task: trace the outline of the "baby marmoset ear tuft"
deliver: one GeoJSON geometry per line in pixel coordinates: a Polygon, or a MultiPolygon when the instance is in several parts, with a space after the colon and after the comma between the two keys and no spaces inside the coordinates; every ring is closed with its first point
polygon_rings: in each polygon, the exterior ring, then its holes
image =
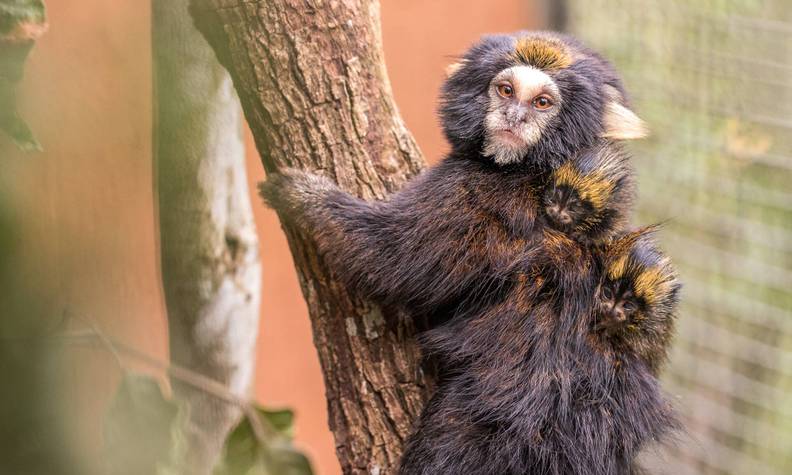
{"type": "Polygon", "coordinates": [[[627,140],[644,138],[650,133],[644,121],[622,103],[622,97],[616,89],[610,86],[606,86],[606,92],[608,99],[603,118],[603,130],[602,137],[615,140],[627,140]]]}

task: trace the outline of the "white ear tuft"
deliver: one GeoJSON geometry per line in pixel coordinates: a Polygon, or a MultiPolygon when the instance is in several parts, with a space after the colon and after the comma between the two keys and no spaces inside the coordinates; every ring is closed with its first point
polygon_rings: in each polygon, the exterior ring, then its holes
{"type": "Polygon", "coordinates": [[[607,104],[603,120],[604,130],[603,137],[616,140],[622,140],[639,139],[645,137],[650,133],[644,121],[639,118],[635,113],[617,101],[611,101],[607,104]]]}
{"type": "Polygon", "coordinates": [[[463,66],[463,60],[448,65],[445,69],[446,77],[450,77],[451,76],[463,66]]]}

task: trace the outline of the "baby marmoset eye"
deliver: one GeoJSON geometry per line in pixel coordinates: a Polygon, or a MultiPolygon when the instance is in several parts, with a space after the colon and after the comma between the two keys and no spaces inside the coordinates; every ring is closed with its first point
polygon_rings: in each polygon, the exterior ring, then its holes
{"type": "Polygon", "coordinates": [[[554,171],[545,190],[543,199],[544,211],[550,226],[575,238],[598,242],[608,238],[616,230],[626,224],[633,197],[633,178],[628,155],[619,144],[606,140],[600,140],[598,144],[583,151],[554,171]]]}

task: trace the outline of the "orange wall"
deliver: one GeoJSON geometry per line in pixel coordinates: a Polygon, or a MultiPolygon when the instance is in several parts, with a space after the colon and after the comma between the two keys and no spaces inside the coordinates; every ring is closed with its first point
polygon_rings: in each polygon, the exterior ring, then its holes
{"type": "MultiPolygon", "coordinates": [[[[19,154],[4,137],[0,137],[0,185],[10,191],[13,205],[23,219],[25,242],[21,253],[27,264],[20,274],[38,285],[52,286],[54,305],[90,320],[108,334],[159,358],[167,358],[166,324],[157,269],[151,153],[151,75],[148,1],[86,0],[76,2],[48,1],[51,29],[34,50],[21,93],[22,110],[47,151],[27,156],[19,154]]],[[[482,33],[534,27],[539,23],[529,1],[383,0],[382,5],[383,31],[388,68],[399,108],[430,162],[438,161],[445,149],[435,115],[435,99],[447,64],[482,33]]],[[[265,404],[292,407],[297,411],[297,442],[310,453],[319,474],[327,475],[339,472],[327,423],[323,384],[312,341],[309,322],[284,237],[274,214],[256,203],[254,207],[261,243],[264,277],[256,397],[265,404]]],[[[101,415],[120,374],[108,354],[91,350],[73,351],[73,388],[65,397],[85,434],[75,440],[76,448],[93,455],[100,442],[101,415]]],[[[251,185],[264,178],[252,143],[249,139],[248,168],[251,185]]]]}
{"type": "MultiPolygon", "coordinates": [[[[20,217],[24,237],[19,250],[24,264],[19,276],[36,289],[47,288],[51,307],[94,323],[105,332],[152,355],[166,358],[166,328],[156,261],[151,168],[151,89],[149,9],[132,6],[141,2],[122,3],[112,0],[83,0],[79,2],[48,0],[51,27],[32,53],[20,94],[21,110],[45,148],[46,152],[21,155],[5,137],[0,135],[0,189],[10,194],[11,204],[20,217]]],[[[120,375],[110,354],[86,349],[71,352],[67,378],[73,383],[62,397],[70,410],[64,412],[83,433],[71,439],[77,449],[92,455],[98,446],[102,413],[120,375]]]]}

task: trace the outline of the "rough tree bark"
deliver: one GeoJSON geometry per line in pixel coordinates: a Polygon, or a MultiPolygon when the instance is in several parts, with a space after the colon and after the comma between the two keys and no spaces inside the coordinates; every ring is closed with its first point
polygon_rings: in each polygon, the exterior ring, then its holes
{"type": "MultiPolygon", "coordinates": [[[[253,375],[259,310],[261,274],[257,240],[246,179],[240,106],[230,78],[193,24],[187,9],[188,0],[152,0],[155,101],[154,132],[160,232],[162,274],[168,317],[171,361],[226,384],[231,391],[241,396],[247,396],[253,375]]],[[[184,473],[209,474],[219,455],[225,438],[239,417],[239,409],[206,393],[173,381],[175,395],[188,403],[190,410],[186,429],[188,443],[184,473]]]]}
{"type": "MultiPolygon", "coordinates": [[[[381,41],[378,1],[365,0],[329,1],[281,0],[191,0],[192,12],[198,27],[207,38],[224,66],[230,71],[267,173],[273,173],[284,167],[296,167],[318,171],[336,180],[344,188],[365,198],[379,198],[396,189],[425,165],[417,147],[398,114],[385,70],[381,41]]],[[[428,389],[419,365],[419,354],[413,337],[414,331],[408,319],[353,297],[335,280],[308,237],[284,225],[313,324],[314,339],[324,374],[331,429],[335,436],[337,452],[344,473],[393,473],[412,423],[424,404],[428,389]]]]}

